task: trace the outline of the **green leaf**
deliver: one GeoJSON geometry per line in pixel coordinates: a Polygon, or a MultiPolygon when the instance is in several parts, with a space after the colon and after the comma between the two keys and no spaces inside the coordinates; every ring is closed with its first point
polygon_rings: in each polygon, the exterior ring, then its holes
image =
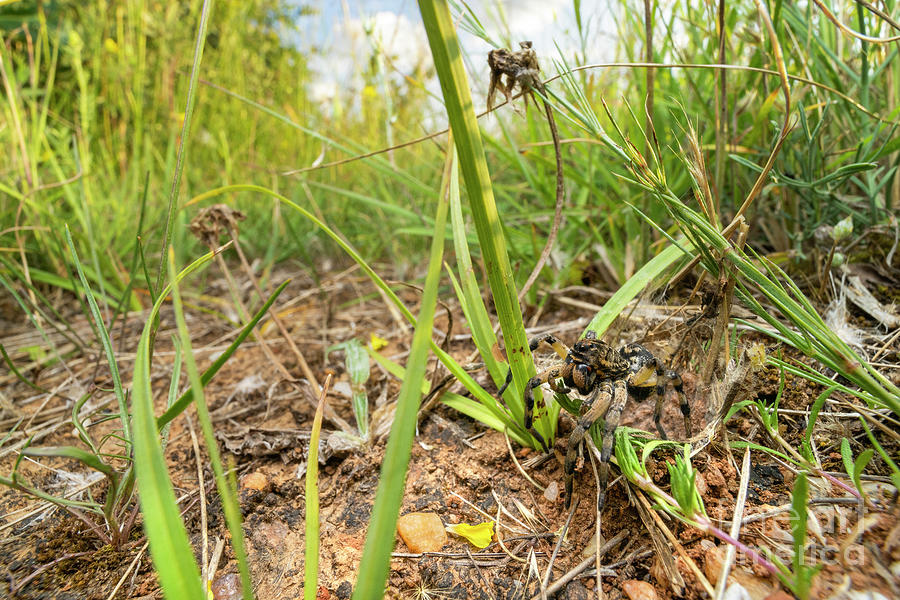
{"type": "Polygon", "coordinates": [[[811,440],[812,432],[816,423],[818,415],[824,403],[834,392],[839,385],[834,384],[819,395],[814,402],[810,410],[810,414],[802,442],[802,449],[804,456],[808,461],[812,462],[814,458],[811,445],[811,440]]]}
{"type": "Polygon", "coordinates": [[[806,471],[800,471],[795,480],[792,495],[791,531],[793,542],[793,583],[790,587],[792,592],[801,600],[808,600],[812,578],[825,565],[810,566],[806,565],[806,555],[805,551],[807,534],[807,518],[808,483],[806,471]]]}
{"type": "Polygon", "coordinates": [[[840,451],[845,470],[848,475],[852,477],[854,463],[849,441],[847,438],[842,438],[841,447],[840,451]]]}
{"type": "Polygon", "coordinates": [[[853,469],[851,475],[855,486],[861,495],[865,496],[861,484],[861,476],[863,471],[874,455],[874,449],[868,448],[859,455],[853,465],[853,469]]]}
{"type": "Polygon", "coordinates": [[[86,466],[103,474],[112,480],[117,480],[117,474],[110,465],[105,463],[96,455],[76,447],[67,446],[63,447],[28,447],[21,452],[27,456],[55,457],[73,459],[78,461],[86,466]]]}
{"type": "Polygon", "coordinates": [[[370,374],[370,366],[369,355],[366,348],[354,337],[347,341],[333,346],[326,350],[326,355],[336,350],[343,350],[345,354],[345,362],[350,377],[352,405],[360,437],[368,440],[368,401],[365,386],[370,374]]]}
{"type": "Polygon", "coordinates": [[[631,437],[625,428],[617,428],[615,434],[615,454],[618,466],[622,472],[630,481],[634,482],[637,476],[647,477],[647,474],[642,463],[638,459],[637,455],[634,449],[631,437]]]}

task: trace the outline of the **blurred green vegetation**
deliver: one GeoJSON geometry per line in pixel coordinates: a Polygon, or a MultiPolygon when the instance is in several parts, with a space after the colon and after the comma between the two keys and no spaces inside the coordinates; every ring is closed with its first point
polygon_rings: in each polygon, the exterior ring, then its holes
{"type": "MultiPolygon", "coordinates": [[[[0,131],[0,253],[32,280],[57,285],[66,273],[60,224],[69,223],[89,279],[114,296],[144,274],[128,267],[139,239],[148,265],[158,265],[164,213],[174,170],[200,4],[142,0],[82,2],[57,0],[50,2],[14,2],[0,7],[4,101],[0,131]]],[[[313,8],[280,0],[215,3],[201,67],[201,84],[189,140],[180,201],[221,185],[244,183],[268,187],[307,207],[347,238],[367,260],[391,262],[401,273],[422,262],[431,233],[433,205],[446,136],[360,161],[301,173],[291,171],[384,148],[436,130],[436,101],[426,89],[433,73],[427,58],[412,72],[394,73],[392,59],[372,33],[355,69],[366,84],[357,98],[339,94],[326,106],[308,97],[314,77],[305,54],[291,41],[322,19],[313,8]]],[[[895,47],[850,40],[812,9],[778,2],[772,15],[789,72],[805,79],[792,81],[793,127],[759,201],[750,211],[752,242],[783,264],[813,264],[829,251],[815,246],[814,232],[851,215],[860,234],[888,223],[896,198],[898,67],[895,47]]],[[[742,68],[773,69],[773,58],[750,2],[733,4],[726,10],[724,54],[720,56],[714,6],[680,1],[657,13],[648,57],[643,8],[620,2],[616,53],[624,61],[653,61],[677,66],[653,70],[652,129],[670,188],[689,198],[691,179],[679,156],[688,120],[698,130],[721,220],[727,223],[750,189],[777,136],[783,104],[776,74],[742,68]],[[717,126],[719,77],[725,78],[724,117],[717,126]],[[725,71],[696,67],[723,61],[740,68],[725,71]]],[[[663,205],[636,187],[623,184],[612,153],[573,122],[560,117],[568,200],[555,252],[541,279],[544,286],[583,283],[609,289],[620,285],[659,250],[661,235],[632,210],[633,205],[664,228],[672,225],[663,205]]],[[[517,114],[505,107],[482,121],[498,205],[521,284],[536,261],[553,221],[554,163],[546,122],[538,110],[517,114]]],[[[308,267],[341,253],[303,219],[283,213],[268,200],[237,198],[232,203],[250,216],[242,225],[246,246],[267,265],[294,258],[308,267]]],[[[585,100],[599,115],[603,99],[628,140],[643,140],[646,132],[647,68],[617,66],[582,69],[573,77],[585,100]]],[[[196,249],[185,226],[197,207],[180,211],[175,232],[180,264],[196,249]]],[[[881,19],[865,11],[846,15],[856,30],[878,35],[881,19]]],[[[581,42],[597,32],[584,29],[590,8],[575,1],[581,42]]],[[[546,78],[553,74],[554,49],[538,48],[546,78]]],[[[592,62],[583,45],[565,60],[574,68],[592,62]]]]}

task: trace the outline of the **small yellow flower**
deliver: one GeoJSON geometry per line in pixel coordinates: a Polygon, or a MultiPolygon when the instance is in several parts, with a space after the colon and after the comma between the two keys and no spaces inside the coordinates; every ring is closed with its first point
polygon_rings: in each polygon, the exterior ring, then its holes
{"type": "Polygon", "coordinates": [[[377,352],[382,349],[388,345],[388,341],[385,339],[380,337],[376,334],[372,333],[370,337],[370,346],[372,350],[377,352]]]}

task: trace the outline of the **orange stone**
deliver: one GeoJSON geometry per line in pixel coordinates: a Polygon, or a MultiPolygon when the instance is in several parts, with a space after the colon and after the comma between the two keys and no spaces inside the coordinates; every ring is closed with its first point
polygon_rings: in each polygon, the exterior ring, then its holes
{"type": "Polygon", "coordinates": [[[267,491],[269,489],[270,483],[267,477],[262,473],[258,471],[254,471],[241,478],[241,490],[267,491]]]}
{"type": "Polygon", "coordinates": [[[658,600],[658,596],[654,587],[650,584],[646,582],[638,580],[627,580],[622,583],[622,590],[630,600],[658,600]]]}
{"type": "Polygon", "coordinates": [[[399,517],[397,524],[398,534],[412,553],[437,552],[447,543],[448,539],[444,526],[439,516],[434,513],[410,513],[399,517]]]}

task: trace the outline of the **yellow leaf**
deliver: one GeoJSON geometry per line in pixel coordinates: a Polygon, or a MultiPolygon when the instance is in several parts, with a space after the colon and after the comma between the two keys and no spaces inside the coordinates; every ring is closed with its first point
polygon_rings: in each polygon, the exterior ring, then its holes
{"type": "Polygon", "coordinates": [[[467,539],[470,543],[479,548],[485,548],[490,544],[494,534],[493,530],[494,524],[493,520],[473,525],[463,523],[452,525],[448,525],[446,528],[449,532],[467,539]]]}
{"type": "Polygon", "coordinates": [[[766,363],[766,352],[765,345],[761,343],[754,343],[747,352],[753,369],[755,371],[763,368],[766,363]]]}
{"type": "Polygon", "coordinates": [[[376,334],[372,333],[370,337],[370,345],[373,350],[377,352],[382,349],[388,345],[388,341],[385,339],[380,337],[376,334]]]}

